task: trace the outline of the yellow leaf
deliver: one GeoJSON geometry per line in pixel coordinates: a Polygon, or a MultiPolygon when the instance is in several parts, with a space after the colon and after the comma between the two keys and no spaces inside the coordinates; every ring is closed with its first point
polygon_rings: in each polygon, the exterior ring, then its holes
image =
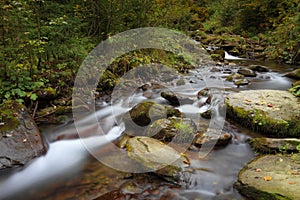
{"type": "Polygon", "coordinates": [[[264,180],[267,181],[271,181],[272,179],[272,177],[270,176],[264,176],[264,180]]]}

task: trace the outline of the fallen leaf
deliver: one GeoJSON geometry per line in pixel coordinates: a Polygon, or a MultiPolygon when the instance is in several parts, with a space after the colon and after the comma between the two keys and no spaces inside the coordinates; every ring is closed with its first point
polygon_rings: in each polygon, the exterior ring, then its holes
{"type": "Polygon", "coordinates": [[[272,177],[270,176],[264,176],[264,180],[267,181],[271,181],[272,179],[272,177]]]}
{"type": "Polygon", "coordinates": [[[289,182],[288,184],[292,185],[296,184],[296,182],[289,182]]]}
{"type": "Polygon", "coordinates": [[[291,171],[291,174],[294,175],[299,175],[300,173],[297,171],[291,171]]]}

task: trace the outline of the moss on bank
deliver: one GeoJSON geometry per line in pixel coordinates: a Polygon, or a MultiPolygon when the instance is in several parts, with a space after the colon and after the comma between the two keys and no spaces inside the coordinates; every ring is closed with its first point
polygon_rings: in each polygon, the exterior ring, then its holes
{"type": "Polygon", "coordinates": [[[17,102],[12,100],[7,100],[9,101],[5,101],[1,104],[0,105],[0,121],[1,125],[0,126],[0,133],[6,132],[14,129],[20,125],[20,122],[17,117],[17,113],[13,112],[19,110],[24,110],[25,108],[23,105],[17,102]]]}

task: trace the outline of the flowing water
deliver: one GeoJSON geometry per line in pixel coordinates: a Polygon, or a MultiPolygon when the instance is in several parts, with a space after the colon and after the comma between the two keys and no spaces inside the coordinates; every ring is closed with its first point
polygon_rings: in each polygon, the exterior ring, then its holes
{"type": "MultiPolygon", "coordinates": [[[[98,110],[95,114],[103,131],[106,135],[87,137],[81,140],[76,138],[76,129],[72,123],[55,127],[41,127],[44,135],[49,142],[49,149],[45,156],[36,159],[22,168],[4,170],[0,171],[0,199],[94,199],[102,195],[104,199],[113,199],[115,196],[105,195],[112,191],[118,191],[124,180],[119,178],[120,172],[114,170],[107,167],[91,157],[86,149],[85,145],[105,152],[106,145],[116,139],[124,129],[123,125],[116,122],[116,114],[121,115],[128,110],[135,104],[144,100],[149,99],[165,104],[165,100],[160,97],[159,92],[152,91],[151,95],[145,95],[141,90],[130,97],[131,105],[126,107],[120,103],[111,103],[99,102],[98,110]],[[62,140],[55,141],[58,137],[62,140]]],[[[179,189],[173,189],[167,186],[167,190],[176,193],[176,199],[243,199],[233,187],[240,169],[255,156],[246,141],[250,137],[255,137],[259,135],[230,122],[225,122],[223,130],[233,135],[233,139],[226,147],[213,150],[206,158],[199,158],[198,153],[192,151],[187,153],[191,158],[190,170],[183,174],[185,182],[179,189]]],[[[291,86],[293,81],[283,76],[284,72],[292,70],[273,64],[262,63],[272,70],[265,73],[259,73],[257,77],[250,79],[250,85],[238,88],[231,83],[224,81],[225,94],[233,91],[255,89],[276,89],[285,90],[291,86]]],[[[176,92],[193,97],[197,94],[194,92],[205,88],[206,83],[196,70],[184,77],[185,81],[191,83],[192,88],[185,85],[173,88],[176,92]]],[[[192,104],[179,107],[181,111],[191,115],[196,113],[202,112],[208,108],[192,104]]],[[[89,115],[80,122],[81,129],[94,132],[98,129],[90,122],[89,115]]],[[[225,76],[224,71],[211,72],[212,79],[225,76]]],[[[232,71],[237,69],[233,66],[223,66],[232,71]]],[[[238,59],[239,64],[242,65],[251,61],[242,61],[238,59]]],[[[236,59],[227,55],[229,59],[236,59]]]]}

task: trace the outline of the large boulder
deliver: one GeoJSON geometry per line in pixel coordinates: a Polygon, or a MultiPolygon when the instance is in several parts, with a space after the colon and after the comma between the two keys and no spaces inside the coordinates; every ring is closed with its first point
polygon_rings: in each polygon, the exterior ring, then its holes
{"type": "Polygon", "coordinates": [[[239,192],[245,196],[249,199],[263,199],[282,200],[299,199],[300,195],[299,185],[300,183],[300,154],[294,154],[293,156],[287,155],[267,155],[259,157],[251,162],[245,167],[241,170],[238,177],[238,181],[235,185],[239,192]]]}
{"type": "Polygon", "coordinates": [[[187,166],[188,161],[186,157],[185,157],[180,153],[171,147],[163,143],[158,140],[152,138],[146,137],[137,136],[132,138],[128,140],[126,146],[128,153],[129,157],[144,167],[146,171],[152,171],[160,175],[164,178],[175,183],[180,181],[180,175],[182,171],[183,167],[187,166]]]}
{"type": "Polygon", "coordinates": [[[227,106],[227,116],[230,118],[247,127],[270,137],[296,137],[296,138],[300,136],[300,99],[296,97],[290,93],[286,91],[270,90],[250,90],[248,91],[242,91],[238,93],[233,93],[228,95],[225,101],[227,106]]]}
{"type": "Polygon", "coordinates": [[[25,107],[17,102],[13,101],[6,101],[0,105],[0,169],[13,167],[17,166],[21,166],[25,164],[29,161],[36,157],[40,156],[46,152],[46,148],[40,133],[35,123],[27,111],[25,107]]]}

